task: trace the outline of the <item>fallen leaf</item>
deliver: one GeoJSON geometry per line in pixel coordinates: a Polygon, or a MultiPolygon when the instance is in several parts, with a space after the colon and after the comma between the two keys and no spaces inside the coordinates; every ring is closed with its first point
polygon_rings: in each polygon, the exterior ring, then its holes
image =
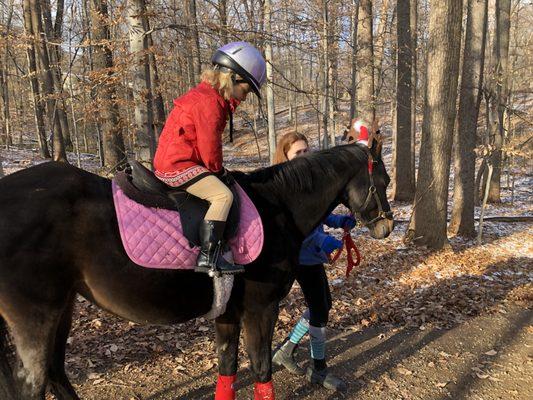
{"type": "Polygon", "coordinates": [[[383,379],[385,383],[389,388],[394,389],[397,387],[396,383],[390,378],[389,377],[389,376],[385,374],[383,377],[383,379]]]}
{"type": "Polygon", "coordinates": [[[409,370],[403,367],[398,367],[397,370],[400,374],[405,375],[412,375],[412,371],[409,370]]]}
{"type": "Polygon", "coordinates": [[[204,371],[207,371],[213,368],[215,364],[214,361],[211,360],[206,363],[206,364],[203,368],[204,371]]]}
{"type": "Polygon", "coordinates": [[[361,371],[357,371],[355,375],[355,378],[358,379],[362,377],[366,372],[366,370],[359,370],[361,371]]]}
{"type": "Polygon", "coordinates": [[[91,323],[92,327],[97,328],[95,329],[99,329],[102,326],[102,322],[99,320],[98,319],[94,319],[91,323]]]}
{"type": "Polygon", "coordinates": [[[448,383],[449,382],[439,382],[435,384],[437,385],[436,386],[440,388],[444,388],[448,383]]]}
{"type": "Polygon", "coordinates": [[[493,356],[497,354],[497,351],[493,349],[484,353],[486,354],[484,355],[493,356]]]}

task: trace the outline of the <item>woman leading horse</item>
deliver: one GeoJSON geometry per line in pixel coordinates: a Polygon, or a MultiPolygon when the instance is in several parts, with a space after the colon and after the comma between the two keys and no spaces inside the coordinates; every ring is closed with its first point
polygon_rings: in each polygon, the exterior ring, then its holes
{"type": "MultiPolygon", "coordinates": [[[[310,382],[319,384],[329,389],[336,390],[344,390],[346,386],[344,382],[329,371],[326,364],[326,328],[332,303],[330,290],[324,264],[328,262],[328,256],[334,251],[342,248],[343,242],[324,232],[323,224],[333,228],[352,229],[356,223],[352,215],[340,215],[330,214],[322,223],[318,225],[304,241],[298,259],[299,264],[295,269],[296,279],[304,295],[307,308],[287,338],[273,356],[273,362],[288,369],[292,373],[298,375],[305,375],[310,382]],[[312,362],[306,371],[299,367],[294,358],[296,350],[300,342],[307,333],[309,333],[311,356],[312,362]]],[[[309,150],[307,136],[292,131],[281,138],[276,149],[275,161],[279,163],[289,161],[306,154],[309,150]]]]}

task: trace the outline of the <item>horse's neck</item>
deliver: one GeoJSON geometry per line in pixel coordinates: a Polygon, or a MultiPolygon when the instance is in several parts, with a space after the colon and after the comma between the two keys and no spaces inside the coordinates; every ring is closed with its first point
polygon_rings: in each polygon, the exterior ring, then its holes
{"type": "Polygon", "coordinates": [[[284,224],[285,229],[290,227],[286,225],[291,225],[305,238],[338,204],[338,194],[346,183],[347,179],[340,179],[336,182],[332,182],[324,179],[318,182],[311,192],[302,193],[280,189],[278,191],[272,190],[272,185],[268,182],[243,182],[253,202],[258,206],[263,218],[267,218],[272,222],[279,221],[278,223],[284,224]]]}

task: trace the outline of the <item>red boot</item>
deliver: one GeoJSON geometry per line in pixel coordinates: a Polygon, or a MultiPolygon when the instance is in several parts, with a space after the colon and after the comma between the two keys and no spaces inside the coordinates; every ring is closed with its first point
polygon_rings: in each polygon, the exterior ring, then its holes
{"type": "Polygon", "coordinates": [[[254,400],[275,400],[274,391],[274,389],[272,381],[271,381],[264,383],[256,382],[254,388],[254,400]]]}
{"type": "Polygon", "coordinates": [[[236,375],[228,376],[218,375],[216,390],[215,396],[215,400],[235,400],[236,397],[235,394],[234,384],[236,380],[236,375]]]}

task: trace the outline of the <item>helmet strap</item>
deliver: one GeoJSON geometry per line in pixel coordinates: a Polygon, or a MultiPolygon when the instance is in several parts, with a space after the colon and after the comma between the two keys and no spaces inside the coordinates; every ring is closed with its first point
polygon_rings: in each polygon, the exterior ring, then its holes
{"type": "Polygon", "coordinates": [[[234,131],[233,122],[233,113],[230,109],[229,116],[229,133],[230,143],[233,143],[233,129],[234,131]]]}

